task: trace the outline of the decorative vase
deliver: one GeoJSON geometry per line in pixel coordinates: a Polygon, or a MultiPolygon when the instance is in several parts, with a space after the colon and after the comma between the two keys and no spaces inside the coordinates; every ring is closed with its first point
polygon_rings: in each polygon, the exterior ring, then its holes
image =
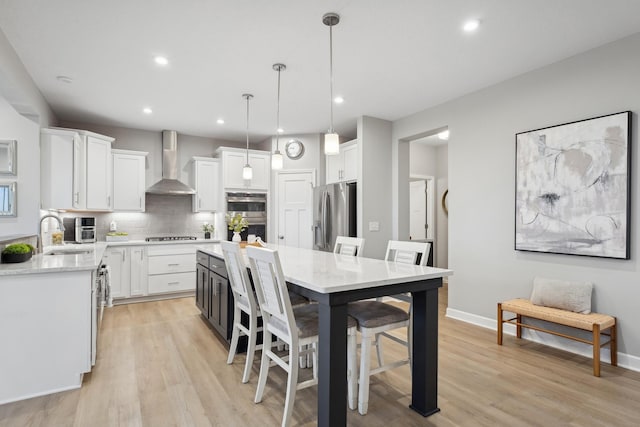
{"type": "Polygon", "coordinates": [[[241,239],[240,232],[236,232],[234,231],[233,233],[232,242],[237,242],[237,243],[241,242],[241,239]]]}
{"type": "Polygon", "coordinates": [[[204,238],[206,239],[210,239],[211,237],[211,233],[209,232],[205,232],[204,234],[204,238]]]}

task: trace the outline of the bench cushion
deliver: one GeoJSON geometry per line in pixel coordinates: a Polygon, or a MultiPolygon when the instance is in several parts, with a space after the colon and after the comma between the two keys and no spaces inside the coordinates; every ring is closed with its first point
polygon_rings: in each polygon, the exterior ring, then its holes
{"type": "Polygon", "coordinates": [[[596,313],[582,314],[560,309],[535,305],[528,300],[524,299],[513,299],[502,303],[502,310],[529,317],[552,322],[585,330],[589,331],[593,331],[593,325],[598,324],[601,330],[607,329],[615,324],[615,318],[608,315],[596,313]]]}
{"type": "Polygon", "coordinates": [[[530,300],[534,304],[548,307],[552,307],[588,315],[591,311],[591,298],[593,285],[588,282],[576,282],[536,277],[533,282],[533,289],[530,300]]]}

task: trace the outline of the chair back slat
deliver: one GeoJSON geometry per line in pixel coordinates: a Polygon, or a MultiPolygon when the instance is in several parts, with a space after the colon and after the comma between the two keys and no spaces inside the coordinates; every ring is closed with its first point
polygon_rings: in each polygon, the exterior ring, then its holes
{"type": "Polygon", "coordinates": [[[431,248],[431,242],[423,242],[401,241],[389,240],[385,256],[385,260],[392,261],[400,263],[426,266],[429,256],[431,248]]]}
{"type": "Polygon", "coordinates": [[[259,303],[263,316],[267,315],[267,320],[270,321],[269,317],[274,317],[286,325],[287,330],[289,337],[292,336],[292,331],[297,330],[295,323],[289,295],[286,283],[277,251],[266,248],[260,248],[251,246],[247,246],[246,250],[259,303]]]}
{"type": "Polygon", "coordinates": [[[366,239],[360,238],[341,236],[337,236],[336,241],[333,252],[339,254],[344,255],[357,256],[361,256],[365,240],[366,239]]]}
{"type": "Polygon", "coordinates": [[[222,241],[221,244],[226,267],[228,272],[230,285],[236,301],[243,299],[238,296],[244,297],[249,303],[249,308],[255,309],[257,306],[246,267],[238,243],[222,241]]]}

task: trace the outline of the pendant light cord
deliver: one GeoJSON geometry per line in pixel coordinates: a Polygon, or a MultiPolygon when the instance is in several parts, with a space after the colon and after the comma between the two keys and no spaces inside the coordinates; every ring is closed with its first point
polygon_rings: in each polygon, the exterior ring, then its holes
{"type": "Polygon", "coordinates": [[[279,123],[280,113],[280,79],[281,71],[282,67],[279,67],[277,71],[278,71],[277,82],[277,119],[276,140],[277,143],[276,148],[276,152],[279,152],[279,137],[280,131],[279,133],[280,127],[279,123]]]}
{"type": "Polygon", "coordinates": [[[333,75],[333,69],[332,38],[332,30],[333,24],[329,25],[330,31],[330,126],[329,133],[334,133],[333,126],[333,82],[334,84],[333,75]]]}
{"type": "Polygon", "coordinates": [[[249,104],[250,96],[247,96],[246,99],[247,104],[246,109],[247,122],[246,125],[246,163],[248,166],[249,162],[248,160],[249,140],[249,104]]]}

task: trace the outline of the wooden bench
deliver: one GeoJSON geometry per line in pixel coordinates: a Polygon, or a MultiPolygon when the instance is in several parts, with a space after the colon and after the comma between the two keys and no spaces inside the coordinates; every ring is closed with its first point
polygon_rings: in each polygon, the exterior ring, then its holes
{"type": "Polygon", "coordinates": [[[610,349],[611,365],[617,367],[616,317],[598,313],[582,314],[560,309],[535,305],[526,299],[514,299],[497,304],[497,319],[498,323],[497,338],[498,345],[502,345],[503,335],[503,323],[510,323],[516,325],[517,338],[521,338],[523,327],[540,331],[592,345],[593,349],[593,376],[600,376],[600,348],[609,344],[610,349]],[[522,316],[554,323],[592,332],[592,340],[588,340],[528,324],[522,323],[522,316]],[[503,311],[514,313],[516,317],[509,319],[503,319],[503,311]],[[600,334],[608,336],[610,340],[601,343],[600,334]],[[608,329],[609,333],[603,333],[608,329]]]}

